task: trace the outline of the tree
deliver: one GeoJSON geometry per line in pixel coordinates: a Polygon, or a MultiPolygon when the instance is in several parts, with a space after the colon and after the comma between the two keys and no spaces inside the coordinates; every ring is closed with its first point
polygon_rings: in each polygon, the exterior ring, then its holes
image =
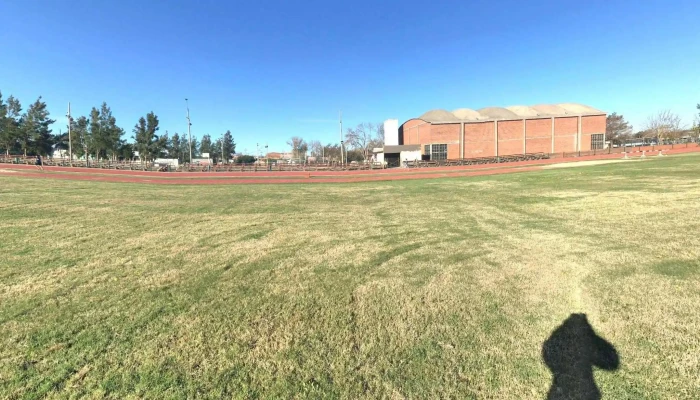
{"type": "Polygon", "coordinates": [[[153,157],[156,158],[164,157],[168,156],[168,149],[170,148],[171,144],[168,131],[166,131],[164,135],[159,136],[155,142],[152,150],[153,152],[153,157]]]}
{"type": "Polygon", "coordinates": [[[371,141],[370,146],[372,148],[380,148],[384,146],[385,136],[384,127],[383,123],[379,123],[375,125],[377,126],[377,128],[376,133],[374,137],[371,141]]]}
{"type": "Polygon", "coordinates": [[[695,132],[698,136],[700,139],[700,104],[696,104],[698,105],[696,107],[698,111],[698,115],[695,122],[694,127],[695,132]]]}
{"type": "Polygon", "coordinates": [[[180,159],[183,163],[188,162],[190,162],[189,157],[189,143],[185,135],[183,133],[180,144],[180,159]]]}
{"type": "Polygon", "coordinates": [[[68,150],[69,148],[69,141],[68,132],[61,132],[58,134],[53,135],[52,141],[54,145],[54,149],[59,150],[68,150]]]}
{"type": "Polygon", "coordinates": [[[103,102],[99,114],[99,121],[102,133],[103,144],[106,151],[107,155],[116,160],[118,151],[121,145],[122,137],[124,134],[124,130],[117,126],[115,117],[113,117],[112,113],[106,102],[103,102]]]}
{"type": "Polygon", "coordinates": [[[228,129],[223,136],[223,149],[224,153],[223,158],[223,162],[228,163],[228,161],[235,152],[236,145],[231,133],[228,129]]]}
{"type": "Polygon", "coordinates": [[[71,117],[71,133],[73,144],[73,153],[79,158],[85,156],[87,159],[88,149],[88,143],[89,139],[88,135],[89,129],[89,121],[85,116],[81,116],[76,120],[71,117]]]}
{"type": "Polygon", "coordinates": [[[615,143],[620,143],[629,138],[632,132],[632,128],[622,115],[618,115],[617,113],[613,113],[608,115],[606,121],[606,140],[615,143]]]}
{"type": "Polygon", "coordinates": [[[211,158],[214,163],[219,163],[219,162],[221,155],[221,140],[220,138],[215,141],[215,142],[211,144],[210,151],[210,160],[211,158]]]}
{"type": "Polygon", "coordinates": [[[28,149],[38,154],[47,155],[51,151],[53,144],[50,126],[56,121],[49,118],[50,114],[45,103],[40,96],[28,109],[22,118],[22,123],[20,131],[20,143],[26,157],[28,149]]]}
{"type": "Polygon", "coordinates": [[[169,157],[178,159],[178,162],[182,161],[182,152],[181,148],[180,137],[178,133],[174,133],[170,140],[170,146],[168,150],[169,157]]]}
{"type": "MultiPolygon", "coordinates": [[[[192,151],[192,157],[195,158],[199,157],[201,154],[199,151],[200,145],[197,138],[193,136],[191,145],[192,151]]],[[[187,153],[187,157],[189,160],[189,147],[185,150],[187,153]]]]}
{"type": "Polygon", "coordinates": [[[141,117],[133,130],[136,150],[139,152],[139,156],[142,161],[152,161],[157,154],[158,156],[160,143],[159,138],[156,134],[159,128],[158,125],[159,123],[158,118],[152,111],[144,117],[141,117]]]}
{"type": "Polygon", "coordinates": [[[367,160],[378,135],[379,130],[379,126],[372,123],[361,123],[355,128],[349,128],[346,133],[345,140],[348,145],[362,154],[363,160],[367,160]]]}
{"type": "Polygon", "coordinates": [[[287,143],[292,149],[294,155],[293,158],[301,158],[302,153],[304,156],[309,147],[303,138],[296,136],[294,136],[288,140],[287,143]]]}
{"type": "Polygon", "coordinates": [[[212,146],[211,137],[208,133],[202,137],[202,138],[199,149],[200,149],[200,154],[211,153],[212,151],[212,146]]]}
{"type": "Polygon", "coordinates": [[[306,158],[306,154],[308,151],[308,144],[304,141],[303,141],[298,149],[298,154],[300,158],[306,158]]]}
{"type": "Polygon", "coordinates": [[[326,159],[333,161],[339,162],[341,153],[340,146],[339,144],[328,144],[324,146],[323,153],[326,159]]]}
{"type": "Polygon", "coordinates": [[[117,125],[117,121],[112,114],[112,109],[108,107],[106,102],[103,102],[99,109],[94,106],[90,112],[90,122],[88,130],[88,151],[94,154],[97,161],[103,156],[108,157],[114,160],[118,157],[118,152],[122,142],[122,136],[124,136],[124,130],[117,125]]]}
{"type": "Polygon", "coordinates": [[[125,141],[121,140],[120,146],[118,150],[118,159],[121,160],[132,160],[134,156],[134,145],[125,141]]]}
{"type": "Polygon", "coordinates": [[[321,157],[326,154],[324,154],[323,147],[322,143],[318,140],[312,140],[311,142],[310,140],[308,147],[310,148],[312,156],[319,157],[321,157]]]}
{"type": "Polygon", "coordinates": [[[353,161],[360,162],[364,160],[364,153],[359,149],[354,149],[347,151],[346,158],[346,162],[351,162],[353,161]]]}
{"type": "MultiPolygon", "coordinates": [[[[180,147],[181,151],[181,158],[183,163],[191,163],[190,156],[190,143],[184,135],[181,137],[181,143],[180,147]]],[[[198,151],[199,147],[198,140],[194,136],[192,139],[192,157],[196,159],[199,155],[198,151]]]]}
{"type": "Polygon", "coordinates": [[[680,117],[669,110],[663,110],[652,116],[647,119],[645,130],[650,133],[651,137],[655,137],[659,140],[668,139],[675,139],[679,137],[682,130],[680,117]]]}
{"type": "Polygon", "coordinates": [[[95,161],[99,161],[101,152],[105,145],[106,140],[103,136],[100,121],[100,111],[94,107],[91,109],[88,128],[86,141],[88,154],[93,153],[95,161]]]}
{"type": "Polygon", "coordinates": [[[100,108],[92,107],[90,114],[89,123],[86,142],[88,147],[88,152],[94,154],[95,159],[98,160],[102,157],[108,157],[114,160],[118,157],[118,150],[121,145],[124,133],[123,129],[117,126],[116,120],[106,102],[103,102],[100,108]]]}
{"type": "Polygon", "coordinates": [[[238,164],[251,164],[255,162],[256,160],[257,159],[253,156],[247,155],[242,155],[237,157],[236,162],[238,164]]]}
{"type": "Polygon", "coordinates": [[[19,135],[19,131],[21,124],[21,112],[22,110],[20,102],[12,96],[10,96],[5,104],[2,100],[2,95],[0,92],[0,149],[5,150],[6,155],[9,155],[10,151],[14,150],[17,144],[17,140],[19,135]]]}
{"type": "Polygon", "coordinates": [[[9,149],[11,146],[11,142],[10,138],[5,136],[5,127],[7,123],[7,107],[4,103],[2,98],[2,94],[0,91],[0,149],[5,149],[7,154],[9,155],[9,149]]]}

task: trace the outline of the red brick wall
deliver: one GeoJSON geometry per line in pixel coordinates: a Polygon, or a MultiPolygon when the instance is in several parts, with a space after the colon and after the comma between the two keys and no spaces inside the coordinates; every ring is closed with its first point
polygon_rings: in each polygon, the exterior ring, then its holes
{"type": "Polygon", "coordinates": [[[428,137],[430,133],[430,124],[418,119],[414,119],[406,122],[403,126],[403,144],[407,145],[410,144],[420,144],[423,142],[428,143],[428,137]]]}
{"type": "Polygon", "coordinates": [[[582,133],[587,134],[601,133],[605,133],[606,129],[606,115],[601,115],[599,116],[586,116],[582,117],[582,133]]]}
{"type": "Polygon", "coordinates": [[[490,157],[495,156],[494,123],[492,122],[483,122],[481,123],[465,123],[464,154],[464,158],[485,157],[490,157]]]}
{"type": "Polygon", "coordinates": [[[523,154],[523,121],[498,121],[498,137],[499,141],[498,148],[498,154],[501,155],[523,154]]]}
{"type": "Polygon", "coordinates": [[[454,144],[448,144],[447,147],[447,158],[450,159],[460,159],[459,144],[457,143],[454,144]]]}
{"type": "Polygon", "coordinates": [[[591,134],[582,134],[581,139],[581,151],[587,151],[591,150],[591,134]]]}
{"type": "Polygon", "coordinates": [[[537,153],[541,152],[546,153],[551,153],[551,133],[552,121],[550,118],[545,119],[526,120],[526,138],[527,136],[526,149],[526,153],[537,153]]]}
{"type": "Polygon", "coordinates": [[[573,135],[577,134],[578,130],[578,117],[563,117],[559,118],[555,118],[555,136],[562,136],[573,135]]]}
{"type": "Polygon", "coordinates": [[[567,136],[563,136],[555,137],[555,142],[554,151],[555,153],[566,152],[572,152],[576,151],[576,140],[575,136],[569,135],[567,136]]]}
{"type": "MultiPolygon", "coordinates": [[[[498,126],[498,155],[542,152],[547,153],[552,152],[552,119],[548,118],[525,120],[526,132],[526,146],[523,150],[522,131],[522,120],[512,121],[499,121],[498,126]]],[[[460,124],[431,124],[418,119],[414,119],[406,122],[403,126],[403,144],[448,144],[448,159],[459,158],[460,124]]],[[[465,123],[464,152],[463,158],[482,157],[496,156],[496,148],[494,140],[494,122],[482,122],[478,123],[465,123]]],[[[560,117],[554,119],[554,152],[575,152],[577,147],[578,117],[560,117]]],[[[605,132],[606,115],[582,117],[581,151],[590,151],[591,134],[605,132]]]]}
{"type": "Polygon", "coordinates": [[[577,150],[576,148],[578,128],[578,117],[563,117],[559,118],[555,118],[554,128],[555,132],[555,147],[554,145],[555,152],[572,152],[577,150]]]}
{"type": "Polygon", "coordinates": [[[582,117],[581,128],[582,133],[581,142],[581,151],[587,151],[591,150],[591,134],[604,134],[606,130],[606,115],[601,115],[599,116],[586,116],[582,117]]]}
{"type": "Polygon", "coordinates": [[[526,153],[551,153],[551,134],[549,138],[528,139],[526,145],[526,153]]]}
{"type": "Polygon", "coordinates": [[[461,130],[461,124],[437,124],[435,125],[431,125],[430,132],[430,136],[427,141],[422,143],[440,144],[458,143],[461,130]]]}
{"type": "Polygon", "coordinates": [[[547,138],[551,139],[551,118],[545,118],[547,119],[542,119],[526,120],[526,132],[527,138],[547,138]]]}
{"type": "Polygon", "coordinates": [[[403,144],[407,145],[412,144],[449,144],[458,143],[461,129],[460,124],[431,124],[421,120],[415,119],[406,122],[403,126],[403,144]]]}

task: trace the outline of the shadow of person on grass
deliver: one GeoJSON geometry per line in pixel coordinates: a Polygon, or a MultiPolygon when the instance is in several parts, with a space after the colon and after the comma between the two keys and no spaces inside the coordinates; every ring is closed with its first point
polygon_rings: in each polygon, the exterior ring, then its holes
{"type": "Polygon", "coordinates": [[[553,381],[547,397],[549,400],[574,399],[596,400],[601,398],[601,394],[594,380],[593,367],[611,371],[618,369],[619,365],[619,357],[614,346],[595,333],[585,314],[571,314],[551,335],[544,343],[542,347],[542,356],[544,361],[553,374],[553,381]]]}

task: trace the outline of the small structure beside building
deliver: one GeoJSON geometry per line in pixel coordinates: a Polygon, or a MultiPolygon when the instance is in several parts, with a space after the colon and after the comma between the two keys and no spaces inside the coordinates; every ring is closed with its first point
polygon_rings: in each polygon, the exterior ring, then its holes
{"type": "Polygon", "coordinates": [[[375,162],[385,164],[390,167],[396,167],[401,165],[407,161],[414,161],[421,160],[421,146],[418,144],[412,144],[406,145],[400,144],[399,129],[398,119],[389,119],[384,122],[384,147],[380,148],[376,148],[373,150],[375,162]]]}

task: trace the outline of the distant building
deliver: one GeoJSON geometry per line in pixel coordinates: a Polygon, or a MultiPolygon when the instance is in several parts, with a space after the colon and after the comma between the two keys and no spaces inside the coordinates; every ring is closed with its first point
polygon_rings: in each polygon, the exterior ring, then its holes
{"type": "Polygon", "coordinates": [[[51,157],[54,158],[58,158],[62,159],[64,158],[68,158],[68,150],[62,149],[55,149],[52,154],[51,157]]]}
{"type": "MultiPolygon", "coordinates": [[[[396,166],[401,161],[414,159],[437,160],[491,157],[529,153],[553,153],[587,151],[605,148],[606,112],[582,104],[564,103],[532,106],[490,107],[475,110],[463,108],[451,112],[439,109],[430,111],[399,126],[397,120],[388,120],[384,123],[385,145],[382,152],[384,161],[396,166]]],[[[375,150],[376,159],[380,158],[379,153],[375,150]]]]}
{"type": "Polygon", "coordinates": [[[293,158],[293,156],[291,152],[268,152],[265,157],[266,158],[272,160],[289,160],[293,158]]]}

